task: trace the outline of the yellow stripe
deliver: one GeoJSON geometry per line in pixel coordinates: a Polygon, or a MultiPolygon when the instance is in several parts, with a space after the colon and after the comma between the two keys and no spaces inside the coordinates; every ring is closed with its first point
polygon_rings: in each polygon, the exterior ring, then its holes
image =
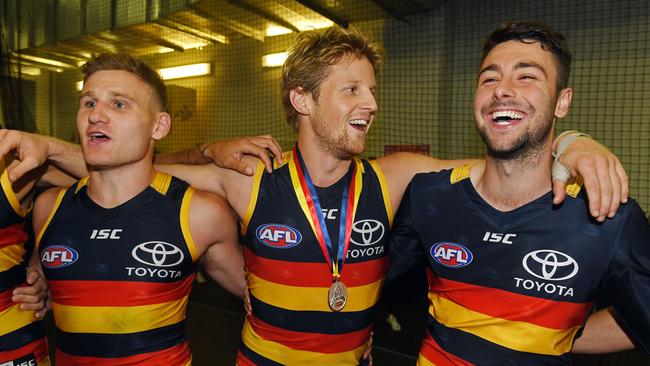
{"type": "Polygon", "coordinates": [[[284,158],[282,163],[280,164],[277,159],[274,159],[273,165],[274,169],[277,169],[287,164],[291,157],[292,150],[290,150],[284,152],[284,158]]]}
{"type": "Polygon", "coordinates": [[[583,185],[583,179],[581,176],[577,176],[577,177],[568,183],[565,190],[567,195],[568,195],[574,198],[578,195],[583,185]]]}
{"type": "Polygon", "coordinates": [[[367,348],[366,344],[347,352],[335,353],[331,354],[292,349],[282,344],[264,339],[256,333],[246,321],[242,333],[242,339],[244,344],[254,352],[281,364],[286,365],[357,365],[359,360],[367,348]]]}
{"type": "Polygon", "coordinates": [[[19,309],[19,304],[16,304],[1,312],[0,313],[0,335],[5,335],[32,323],[36,321],[34,315],[34,311],[27,311],[19,309]]]}
{"type": "Polygon", "coordinates": [[[145,331],[175,324],[185,319],[185,311],[187,303],[187,296],[178,300],[157,304],[137,306],[113,307],[70,306],[53,303],[52,308],[54,312],[56,325],[61,331],[76,333],[90,333],[121,334],[145,331]]]}
{"type": "Polygon", "coordinates": [[[453,184],[457,183],[462,180],[466,179],[470,177],[470,172],[472,165],[473,164],[466,164],[466,165],[454,168],[452,171],[450,178],[450,182],[453,184]]]}
{"type": "Polygon", "coordinates": [[[5,195],[15,213],[24,218],[29,211],[29,209],[23,209],[19,201],[14,192],[10,182],[8,176],[6,169],[5,169],[0,176],[0,185],[1,185],[5,195]]]}
{"type": "Polygon", "coordinates": [[[54,216],[65,194],[66,190],[65,188],[61,188],[57,197],[54,205],[47,220],[38,234],[36,238],[35,245],[35,250],[38,250],[40,243],[41,239],[54,216]]]}
{"type": "Polygon", "coordinates": [[[261,180],[265,167],[262,161],[260,160],[257,165],[256,170],[253,177],[253,182],[248,205],[247,209],[242,221],[242,225],[241,232],[245,236],[248,225],[253,214],[255,209],[258,197],[261,180]]]}
{"type": "MultiPolygon", "coordinates": [[[[268,281],[249,273],[248,278],[248,284],[252,295],[256,298],[268,304],[285,309],[295,311],[315,311],[332,312],[328,305],[328,292],[329,288],[311,287],[302,287],[283,285],[268,281]]],[[[347,288],[348,296],[348,302],[341,312],[363,311],[375,304],[379,296],[383,280],[379,280],[367,285],[347,288]]]]}
{"type": "Polygon", "coordinates": [[[169,188],[172,180],[172,176],[168,174],[160,172],[156,172],[155,176],[150,186],[157,191],[163,195],[167,195],[166,194],[169,188]]]}
{"type": "Polygon", "coordinates": [[[390,194],[386,180],[382,170],[376,162],[376,159],[369,162],[371,166],[375,172],[377,176],[379,181],[382,194],[387,215],[389,220],[389,224],[392,228],[393,216],[392,204],[391,201],[390,194]]]}
{"type": "Polygon", "coordinates": [[[473,311],[430,292],[429,296],[430,302],[429,313],[439,322],[445,326],[467,332],[497,344],[518,351],[552,355],[560,355],[571,351],[573,338],[580,327],[578,326],[563,330],[552,329],[521,321],[512,321],[493,317],[473,311]]]}
{"type": "Polygon", "coordinates": [[[189,218],[191,200],[195,189],[191,187],[189,187],[184,194],[182,201],[180,213],[180,220],[182,233],[187,247],[191,255],[193,262],[196,262],[199,258],[197,255],[197,251],[195,243],[191,234],[189,218]]]}
{"type": "Polygon", "coordinates": [[[416,364],[416,366],[436,366],[436,365],[427,359],[421,354],[419,354],[416,364]]]}
{"type": "Polygon", "coordinates": [[[304,192],[302,188],[296,167],[293,158],[292,153],[290,153],[284,156],[288,162],[291,180],[297,200],[299,201],[300,206],[310,225],[312,230],[312,232],[316,233],[315,227],[312,221],[310,212],[306,201],[304,192]]]}
{"type": "Polygon", "coordinates": [[[20,264],[23,262],[23,258],[25,251],[23,243],[15,244],[0,248],[0,273],[10,269],[15,266],[20,264]]]}
{"type": "Polygon", "coordinates": [[[81,188],[88,184],[89,178],[88,176],[79,180],[79,181],[77,184],[77,186],[74,193],[76,194],[81,188]]]}

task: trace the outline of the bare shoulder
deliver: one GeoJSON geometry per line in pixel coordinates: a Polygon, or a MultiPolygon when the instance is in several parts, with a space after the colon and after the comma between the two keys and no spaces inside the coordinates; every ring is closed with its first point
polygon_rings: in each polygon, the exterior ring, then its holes
{"type": "Polygon", "coordinates": [[[33,211],[33,224],[34,230],[37,234],[45,223],[50,214],[53,209],[57,199],[63,188],[55,187],[54,188],[50,188],[41,193],[36,199],[34,203],[33,211]]]}
{"type": "Polygon", "coordinates": [[[220,242],[229,237],[236,236],[237,227],[236,222],[236,216],[233,210],[223,198],[214,193],[200,190],[195,190],[192,196],[190,207],[189,219],[190,223],[190,230],[198,249],[202,253],[206,248],[215,243],[220,242]]]}

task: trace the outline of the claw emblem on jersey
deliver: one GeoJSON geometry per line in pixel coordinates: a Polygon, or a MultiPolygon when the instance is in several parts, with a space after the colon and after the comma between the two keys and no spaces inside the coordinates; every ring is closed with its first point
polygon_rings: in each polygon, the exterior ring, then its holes
{"type": "Polygon", "coordinates": [[[458,268],[463,267],[471,263],[473,259],[473,256],[470,250],[461,244],[446,242],[441,242],[433,245],[430,250],[430,253],[434,260],[446,267],[453,268],[458,268]]]}
{"type": "Polygon", "coordinates": [[[44,249],[41,254],[41,262],[44,267],[52,269],[60,268],[68,266],[76,262],[79,256],[77,252],[73,249],[67,246],[62,246],[56,245],[54,246],[50,246],[44,249]]]}
{"type": "Polygon", "coordinates": [[[265,224],[258,227],[256,231],[257,239],[266,246],[274,248],[285,249],[293,247],[299,244],[302,239],[301,233],[296,229],[287,225],[277,224],[265,224]]]}

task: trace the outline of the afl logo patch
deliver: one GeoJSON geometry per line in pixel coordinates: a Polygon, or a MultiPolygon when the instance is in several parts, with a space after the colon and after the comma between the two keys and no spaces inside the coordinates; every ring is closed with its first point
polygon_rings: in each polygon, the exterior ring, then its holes
{"type": "Polygon", "coordinates": [[[41,261],[42,265],[46,268],[53,269],[62,268],[71,265],[78,260],[79,256],[77,252],[73,249],[67,246],[62,246],[57,245],[46,247],[41,253],[41,261]]]}
{"type": "Polygon", "coordinates": [[[466,266],[472,262],[473,256],[470,250],[461,244],[446,242],[441,242],[433,245],[430,250],[430,253],[434,260],[446,267],[453,268],[458,268],[466,266]]]}
{"type": "Polygon", "coordinates": [[[150,241],[139,244],[133,248],[132,253],[133,258],[144,264],[157,267],[171,267],[180,264],[184,258],[183,252],[179,248],[172,244],[160,241],[150,241]]]}
{"type": "Polygon", "coordinates": [[[256,237],[261,243],[269,247],[282,249],[286,249],[297,246],[302,241],[302,234],[296,229],[287,225],[277,224],[265,224],[259,226],[256,231],[256,237]]]}

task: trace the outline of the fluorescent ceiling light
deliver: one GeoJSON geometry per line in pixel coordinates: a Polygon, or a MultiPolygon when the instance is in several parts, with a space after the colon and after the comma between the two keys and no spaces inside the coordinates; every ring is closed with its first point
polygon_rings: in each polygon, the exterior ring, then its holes
{"type": "Polygon", "coordinates": [[[20,70],[21,75],[22,74],[30,76],[40,76],[41,72],[40,68],[29,66],[21,66],[19,70],[18,65],[12,65],[12,71],[16,73],[20,70]]]}
{"type": "Polygon", "coordinates": [[[301,31],[309,30],[314,29],[320,29],[330,27],[334,25],[334,24],[331,20],[323,18],[323,19],[319,21],[315,21],[301,20],[294,23],[297,28],[301,31]]]}
{"type": "Polygon", "coordinates": [[[76,89],[77,91],[81,91],[83,88],[83,81],[79,81],[77,82],[76,83],[76,89]]]}
{"type": "Polygon", "coordinates": [[[265,67],[273,67],[282,66],[287,58],[289,53],[285,52],[269,54],[263,56],[262,59],[262,66],[265,67]]]}
{"type": "Polygon", "coordinates": [[[181,66],[162,69],[158,70],[161,75],[162,79],[166,80],[189,77],[205,75],[210,74],[210,63],[199,63],[195,64],[181,66]]]}
{"type": "Polygon", "coordinates": [[[74,68],[74,66],[58,61],[40,57],[24,54],[20,54],[19,52],[18,57],[19,57],[23,59],[56,67],[70,68],[74,68]]]}
{"type": "Polygon", "coordinates": [[[265,30],[265,34],[267,37],[280,35],[287,34],[292,32],[290,29],[280,26],[273,24],[269,24],[265,30]]]}

